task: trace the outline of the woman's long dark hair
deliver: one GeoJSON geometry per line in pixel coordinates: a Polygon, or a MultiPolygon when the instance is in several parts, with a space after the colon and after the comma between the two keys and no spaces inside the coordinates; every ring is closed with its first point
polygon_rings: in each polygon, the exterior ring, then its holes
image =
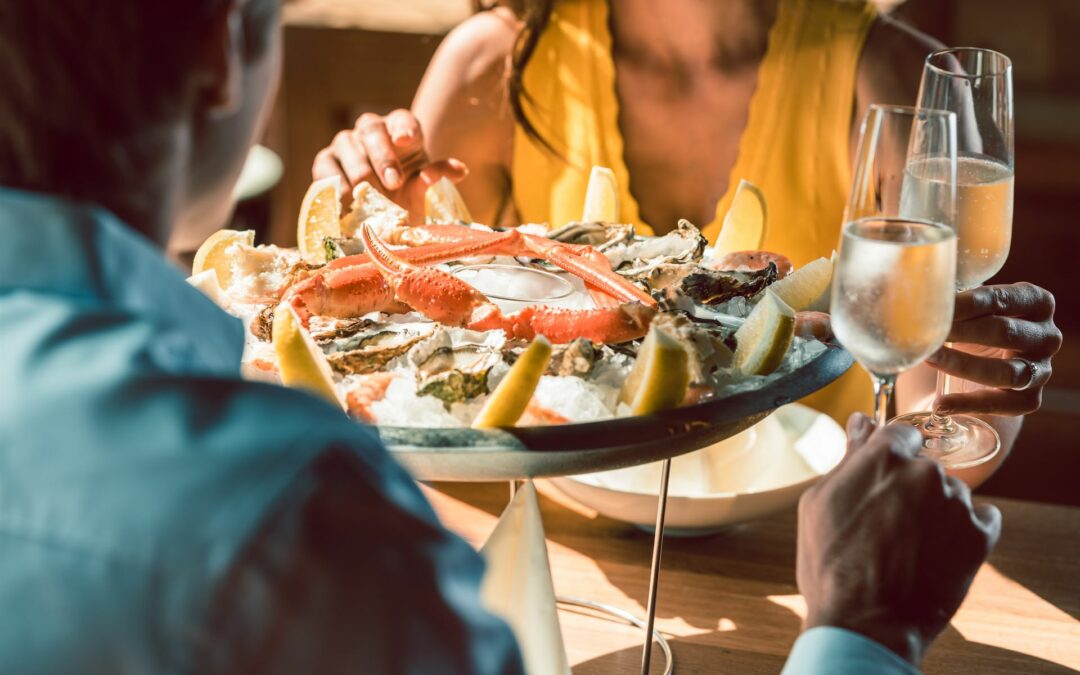
{"type": "Polygon", "coordinates": [[[511,57],[511,67],[507,82],[508,102],[515,120],[522,128],[527,135],[555,154],[559,154],[549,141],[542,136],[527,114],[526,104],[531,98],[524,85],[524,72],[536,49],[540,39],[550,20],[555,0],[508,0],[496,1],[474,0],[474,6],[478,12],[501,5],[510,8],[523,24],[515,40],[511,57]]]}

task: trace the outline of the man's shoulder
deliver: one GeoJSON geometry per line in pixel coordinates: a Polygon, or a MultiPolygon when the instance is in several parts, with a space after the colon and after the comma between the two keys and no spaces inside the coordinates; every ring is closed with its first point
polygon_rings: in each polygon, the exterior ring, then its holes
{"type": "MultiPolygon", "coordinates": [[[[349,420],[341,411],[303,393],[268,384],[253,383],[211,370],[185,372],[160,366],[153,352],[159,334],[151,323],[108,307],[86,306],[76,299],[26,293],[13,297],[0,296],[0,348],[6,355],[0,367],[4,409],[0,414],[0,494],[9,495],[0,505],[0,530],[37,540],[54,538],[57,546],[90,546],[95,552],[139,565],[188,559],[239,545],[281,495],[324,451],[346,448],[376,471],[385,472],[390,461],[373,432],[349,420]]],[[[183,349],[182,343],[174,342],[169,349],[183,349]]]]}

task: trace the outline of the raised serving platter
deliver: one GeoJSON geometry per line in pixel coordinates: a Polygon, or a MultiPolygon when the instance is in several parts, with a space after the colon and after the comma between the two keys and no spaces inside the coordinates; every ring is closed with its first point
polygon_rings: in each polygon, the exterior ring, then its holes
{"type": "Polygon", "coordinates": [[[801,367],[757,389],[655,414],[564,425],[521,427],[503,430],[481,430],[462,428],[377,427],[390,452],[421,481],[497,481],[570,475],[626,467],[664,459],[697,450],[731,436],[755,424],[781,406],[799,400],[838,379],[855,362],[849,353],[833,345],[801,367]]]}

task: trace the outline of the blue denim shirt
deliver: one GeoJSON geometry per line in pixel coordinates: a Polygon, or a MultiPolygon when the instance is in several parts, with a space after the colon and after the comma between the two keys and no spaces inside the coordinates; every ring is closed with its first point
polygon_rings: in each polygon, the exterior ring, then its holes
{"type": "Polygon", "coordinates": [[[0,189],[0,607],[0,671],[15,673],[262,673],[285,672],[517,673],[522,667],[510,629],[478,605],[482,560],[467,544],[444,530],[413,481],[388,455],[372,430],[347,419],[340,411],[301,392],[239,379],[243,327],[186,283],[148,242],[101,210],[28,193],[0,189]]]}

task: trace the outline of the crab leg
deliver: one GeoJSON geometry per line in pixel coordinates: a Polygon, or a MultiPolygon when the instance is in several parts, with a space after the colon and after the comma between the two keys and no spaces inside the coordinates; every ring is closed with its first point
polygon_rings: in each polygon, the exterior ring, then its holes
{"type": "MultiPolygon", "coordinates": [[[[328,264],[323,270],[290,288],[284,298],[293,305],[305,328],[312,314],[343,318],[358,316],[371,312],[402,313],[408,311],[408,307],[397,301],[391,288],[374,264],[369,254],[358,254],[337,259],[328,264]]],[[[461,228],[476,235],[464,240],[452,240],[427,246],[396,251],[394,255],[404,261],[417,265],[434,264],[485,253],[508,236],[501,233],[489,233],[461,228]]]]}
{"type": "Polygon", "coordinates": [[[506,316],[482,294],[460,279],[437,269],[421,267],[399,257],[380,240],[369,225],[362,225],[360,235],[373,263],[386,278],[397,299],[437,322],[480,330],[501,329],[511,337],[531,339],[540,334],[557,343],[564,343],[582,337],[598,342],[622,342],[644,336],[655,313],[654,308],[638,303],[627,303],[619,306],[588,310],[576,310],[537,306],[527,307],[514,315],[506,316]]]}

